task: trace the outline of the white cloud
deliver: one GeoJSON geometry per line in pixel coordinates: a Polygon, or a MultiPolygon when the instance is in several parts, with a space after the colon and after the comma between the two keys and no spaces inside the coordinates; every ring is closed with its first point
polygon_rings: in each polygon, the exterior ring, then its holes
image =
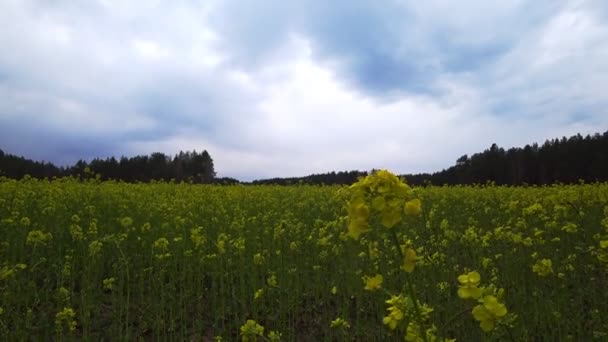
{"type": "Polygon", "coordinates": [[[133,42],[134,49],[144,58],[149,58],[153,59],[164,58],[169,57],[169,51],[161,46],[156,42],[144,39],[134,39],[133,42]]]}

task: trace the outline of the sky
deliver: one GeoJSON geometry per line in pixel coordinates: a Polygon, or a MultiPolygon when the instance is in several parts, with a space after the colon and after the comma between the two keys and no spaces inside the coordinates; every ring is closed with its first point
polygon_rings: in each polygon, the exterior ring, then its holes
{"type": "Polygon", "coordinates": [[[119,0],[1,0],[0,9],[0,150],[65,166],[83,159],[141,155],[159,151],[172,156],[182,150],[207,150],[213,158],[217,175],[246,180],[348,170],[388,169],[400,174],[438,171],[453,165],[459,156],[483,151],[493,143],[509,148],[580,133],[584,135],[608,131],[608,2],[604,0],[500,0],[427,0],[331,0],[210,0],[142,1],[119,0]]]}

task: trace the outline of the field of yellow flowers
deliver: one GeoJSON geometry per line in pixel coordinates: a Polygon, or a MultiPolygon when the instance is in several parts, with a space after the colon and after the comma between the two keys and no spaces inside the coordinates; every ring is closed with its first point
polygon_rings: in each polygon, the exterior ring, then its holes
{"type": "Polygon", "coordinates": [[[317,186],[219,186],[165,183],[131,184],[66,178],[49,181],[26,178],[19,181],[0,178],[0,340],[50,340],[301,341],[573,341],[608,340],[608,184],[561,185],[542,187],[436,187],[412,188],[387,171],[378,171],[350,187],[317,186]]]}

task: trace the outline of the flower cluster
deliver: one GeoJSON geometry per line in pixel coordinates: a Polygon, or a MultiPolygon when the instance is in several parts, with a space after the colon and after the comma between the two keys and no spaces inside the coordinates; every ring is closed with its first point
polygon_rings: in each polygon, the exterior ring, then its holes
{"type": "Polygon", "coordinates": [[[501,297],[504,292],[503,290],[498,290],[492,285],[485,287],[479,287],[481,279],[480,274],[475,271],[458,276],[458,281],[460,285],[458,289],[458,296],[463,299],[475,299],[478,303],[472,310],[472,315],[480,324],[481,329],[485,332],[489,332],[493,330],[498,322],[502,321],[508,313],[506,306],[502,303],[500,303],[498,297],[501,297]]]}
{"type": "Polygon", "coordinates": [[[259,324],[254,320],[247,320],[245,324],[240,327],[241,336],[243,342],[253,342],[257,341],[257,336],[264,336],[264,327],[259,324]]]}
{"type": "Polygon", "coordinates": [[[363,276],[362,278],[365,285],[364,289],[370,291],[374,291],[381,288],[381,286],[383,282],[383,276],[379,274],[376,275],[372,277],[367,276],[363,276]]]}
{"type": "Polygon", "coordinates": [[[533,272],[542,277],[545,277],[553,273],[553,270],[552,263],[551,259],[541,259],[536,262],[532,267],[533,272]]]}
{"type": "Polygon", "coordinates": [[[71,307],[67,307],[63,308],[63,310],[58,312],[55,317],[55,325],[58,332],[63,332],[63,323],[67,326],[69,331],[72,332],[76,329],[77,323],[75,319],[75,312],[71,307]]]}
{"type": "Polygon", "coordinates": [[[347,329],[351,327],[349,323],[349,322],[342,318],[337,318],[333,320],[332,320],[330,324],[330,327],[333,328],[342,328],[347,329]]]}
{"type": "Polygon", "coordinates": [[[254,320],[246,320],[246,323],[240,327],[241,342],[257,342],[259,337],[266,341],[275,342],[279,342],[281,338],[282,334],[277,331],[270,331],[265,338],[264,333],[265,328],[254,320]]]}
{"type": "Polygon", "coordinates": [[[491,295],[486,295],[480,300],[480,304],[474,307],[472,313],[475,319],[480,322],[480,326],[483,331],[488,332],[492,331],[494,329],[496,322],[500,321],[507,313],[507,309],[505,305],[499,302],[495,296],[491,295]]]}
{"type": "Polygon", "coordinates": [[[478,287],[481,279],[480,274],[475,271],[474,271],[458,276],[458,281],[460,285],[458,289],[458,296],[463,299],[471,298],[476,299],[480,298],[482,294],[482,289],[478,287]]]}
{"type": "Polygon", "coordinates": [[[393,174],[385,170],[379,170],[367,176],[351,186],[351,197],[348,206],[349,225],[348,228],[349,234],[352,238],[357,239],[369,230],[369,222],[371,213],[376,213],[379,215],[381,224],[387,228],[391,228],[401,221],[403,214],[417,216],[422,212],[420,199],[414,198],[414,191],[405,183],[393,174]]]}

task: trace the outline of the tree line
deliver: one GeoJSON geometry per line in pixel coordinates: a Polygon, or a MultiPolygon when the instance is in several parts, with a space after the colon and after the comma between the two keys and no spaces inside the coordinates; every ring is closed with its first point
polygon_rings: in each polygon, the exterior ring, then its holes
{"type": "Polygon", "coordinates": [[[73,165],[65,167],[58,167],[51,163],[34,161],[0,151],[0,176],[19,179],[27,175],[36,178],[47,178],[71,176],[78,177],[97,177],[102,180],[116,180],[128,182],[148,182],[153,180],[166,181],[174,180],[178,182],[185,181],[196,183],[210,183],[214,182],[231,183],[239,181],[227,178],[216,178],[213,160],[208,152],[204,150],[200,153],[193,151],[180,152],[173,157],[157,152],[147,155],[140,155],[132,157],[122,157],[118,159],[113,157],[104,159],[97,158],[90,161],[80,160],[73,165]]]}
{"type": "Polygon", "coordinates": [[[589,182],[603,182],[608,181],[608,130],[604,133],[584,136],[579,134],[566,138],[547,140],[540,146],[535,143],[521,148],[517,147],[506,150],[494,144],[483,152],[474,154],[470,156],[464,155],[457,159],[455,165],[436,173],[426,174],[405,175],[408,182],[417,185],[428,183],[439,185],[470,184],[479,184],[490,182],[500,185],[544,185],[558,183],[572,184],[580,181],[589,182]]]}
{"type": "MultiPolygon", "coordinates": [[[[469,156],[464,155],[457,159],[455,165],[434,173],[406,174],[400,175],[410,184],[419,186],[429,184],[437,185],[480,184],[492,182],[498,185],[543,185],[557,183],[566,183],[608,181],[608,130],[604,133],[584,136],[579,134],[566,138],[547,140],[540,146],[536,143],[521,148],[516,147],[506,150],[493,143],[489,149],[469,156]]],[[[368,174],[362,171],[337,172],[314,174],[306,177],[276,178],[254,181],[253,184],[277,184],[281,185],[298,184],[353,184],[359,177],[368,174]]]]}
{"type": "MultiPolygon", "coordinates": [[[[540,146],[536,143],[521,148],[516,147],[506,150],[494,144],[484,151],[470,156],[464,155],[457,159],[455,165],[435,173],[409,174],[401,175],[412,185],[435,184],[433,185],[480,184],[491,182],[500,185],[541,185],[557,183],[566,183],[608,181],[608,130],[604,133],[584,136],[579,134],[566,138],[547,140],[540,146]]],[[[240,182],[232,178],[217,178],[212,158],[206,150],[202,152],[180,152],[173,157],[157,152],[148,156],[96,159],[89,162],[80,159],[74,166],[58,167],[51,163],[34,161],[6,153],[0,150],[0,176],[20,179],[26,175],[38,178],[49,178],[67,176],[86,177],[94,176],[104,180],[111,179],[129,182],[147,182],[153,180],[175,181],[179,182],[235,184],[240,182]]],[[[289,185],[298,184],[328,185],[337,184],[353,184],[359,177],[367,175],[366,171],[355,170],[315,174],[303,177],[279,178],[256,180],[250,183],[259,185],[266,184],[289,185]]]]}
{"type": "Polygon", "coordinates": [[[303,177],[279,178],[274,178],[258,180],[255,180],[251,183],[258,185],[270,184],[279,185],[311,184],[318,185],[326,184],[327,185],[349,185],[354,183],[361,177],[367,175],[367,172],[361,171],[342,171],[338,172],[332,171],[333,172],[318,174],[314,174],[303,177]]]}

